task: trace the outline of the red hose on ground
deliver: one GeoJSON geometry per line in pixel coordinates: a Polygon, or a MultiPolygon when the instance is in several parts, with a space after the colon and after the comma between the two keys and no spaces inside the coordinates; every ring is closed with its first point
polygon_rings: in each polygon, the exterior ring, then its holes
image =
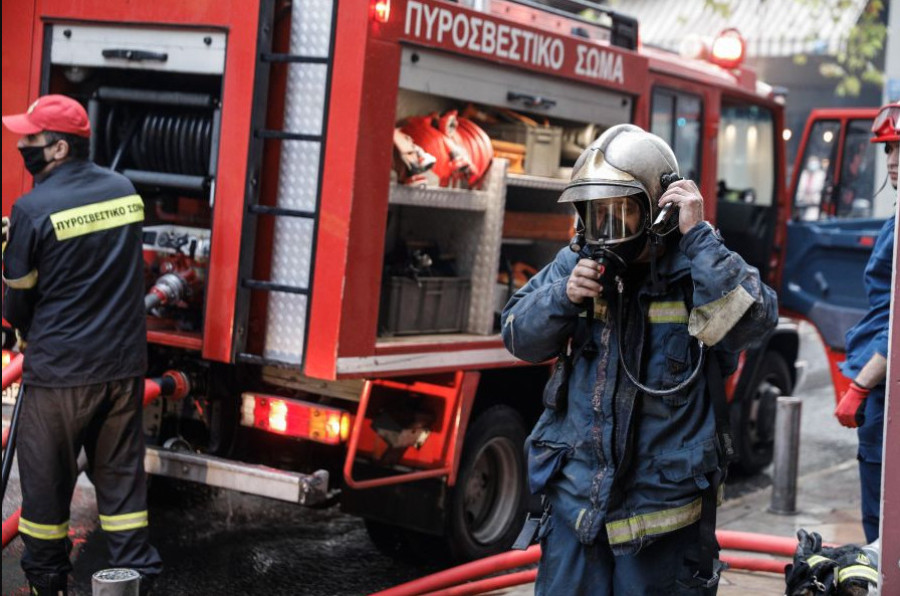
{"type": "Polygon", "coordinates": [[[5,520],[3,521],[2,528],[2,548],[5,549],[8,544],[18,535],[18,527],[21,514],[21,508],[19,508],[5,520]]]}
{"type": "MultiPolygon", "coordinates": [[[[747,551],[767,553],[793,557],[798,544],[797,539],[757,533],[725,530],[717,530],[716,535],[719,544],[722,549],[742,550],[747,551]]],[[[829,543],[823,545],[832,547],[839,545],[829,543]]]]}
{"type": "MultiPolygon", "coordinates": [[[[468,596],[487,593],[496,590],[516,586],[536,581],[537,569],[532,569],[471,582],[427,593],[421,596],[468,596]]],[[[789,561],[725,555],[720,558],[729,565],[730,569],[763,572],[769,572],[781,575],[789,561]]]]}
{"type": "Polygon", "coordinates": [[[535,581],[537,573],[536,569],[528,570],[471,582],[432,592],[422,595],[425,596],[466,596],[478,594],[482,594],[509,587],[516,586],[535,581]]]}
{"type": "Polygon", "coordinates": [[[755,558],[756,557],[747,557],[727,555],[721,555],[720,558],[723,562],[728,563],[731,569],[735,570],[758,571],[769,572],[777,574],[783,574],[785,567],[789,562],[784,560],[755,558]]]}
{"type": "MultiPolygon", "coordinates": [[[[474,591],[441,591],[449,588],[470,590],[473,583],[465,584],[475,578],[535,563],[540,559],[540,545],[535,545],[524,551],[511,551],[455,567],[375,593],[371,596],[411,596],[434,592],[444,595],[471,594],[479,593],[474,591]]],[[[717,530],[716,535],[722,549],[743,550],[789,556],[793,556],[797,545],[796,539],[755,533],[724,530],[717,530]]],[[[785,565],[790,561],[749,557],[726,554],[720,557],[734,570],[760,571],[783,574],[785,565]]],[[[524,577],[520,574],[511,574],[511,576],[524,577]]],[[[532,580],[524,579],[519,583],[524,583],[532,580]]],[[[488,578],[492,580],[499,580],[503,578],[488,578]]],[[[510,583],[504,586],[517,585],[510,583]]]]}
{"type": "Polygon", "coordinates": [[[24,359],[23,354],[19,353],[13,357],[7,366],[3,367],[2,372],[2,389],[6,389],[11,384],[22,376],[23,363],[24,359]]]}
{"type": "Polygon", "coordinates": [[[7,427],[3,429],[2,434],[2,448],[5,449],[7,445],[9,436],[9,427],[7,427]]]}
{"type": "Polygon", "coordinates": [[[540,545],[533,545],[525,551],[509,551],[468,563],[399,585],[376,593],[370,596],[412,596],[459,585],[471,579],[504,570],[536,563],[540,557],[540,545]]]}

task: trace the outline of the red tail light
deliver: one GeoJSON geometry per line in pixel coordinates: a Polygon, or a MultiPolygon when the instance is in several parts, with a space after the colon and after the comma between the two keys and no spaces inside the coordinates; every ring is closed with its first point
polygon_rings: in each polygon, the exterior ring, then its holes
{"type": "Polygon", "coordinates": [[[261,394],[243,393],[242,398],[241,424],[276,434],[285,435],[335,445],[345,442],[349,437],[351,417],[347,411],[302,401],[261,394]]]}

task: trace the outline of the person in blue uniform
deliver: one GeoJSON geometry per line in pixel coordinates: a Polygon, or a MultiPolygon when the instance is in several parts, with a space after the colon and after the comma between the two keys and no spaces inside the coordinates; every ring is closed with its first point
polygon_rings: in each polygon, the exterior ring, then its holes
{"type": "MultiPolygon", "coordinates": [[[[841,424],[849,428],[858,428],[858,450],[862,503],[862,521],[866,539],[870,543],[879,537],[882,455],[891,291],[891,282],[895,228],[895,216],[890,216],[880,231],[864,273],[864,282],[870,309],[859,322],[847,332],[845,345],[847,357],[841,366],[842,373],[852,381],[840,399],[834,413],[841,424]]],[[[883,106],[873,122],[871,143],[883,143],[887,158],[888,175],[893,187],[897,189],[898,175],[900,102],[883,106]]]]}
{"type": "Polygon", "coordinates": [[[143,201],[126,178],[87,160],[91,130],[85,109],[74,99],[60,95],[46,95],[34,102],[26,113],[2,117],[3,126],[22,136],[17,145],[36,186],[16,201],[11,209],[8,241],[3,256],[3,316],[19,332],[25,355],[19,441],[17,451],[23,499],[19,528],[25,547],[21,563],[34,595],[66,594],[70,563],[69,508],[78,473],[77,457],[83,447],[87,457],[87,472],[96,489],[101,528],[106,532],[111,566],[132,568],[141,573],[144,593],[163,567],[158,552],[149,544],[142,420],[143,379],[147,365],[142,252],[143,201]]]}
{"type": "Polygon", "coordinates": [[[719,234],[704,218],[703,199],[694,182],[678,179],[676,157],[661,138],[628,124],[611,127],[582,154],[559,201],[572,203],[578,215],[577,238],[512,297],[502,313],[502,337],[510,353],[535,364],[559,356],[569,365],[557,366],[543,397],[545,409],[527,441],[530,489],[546,496],[548,519],[536,532],[543,548],[535,588],[537,595],[715,594],[718,580],[718,547],[714,535],[717,498],[731,446],[707,378],[715,378],[721,390],[721,378],[735,370],[738,352],[770,333],[777,321],[776,294],[761,281],[758,271],[725,246],[719,234]]]}

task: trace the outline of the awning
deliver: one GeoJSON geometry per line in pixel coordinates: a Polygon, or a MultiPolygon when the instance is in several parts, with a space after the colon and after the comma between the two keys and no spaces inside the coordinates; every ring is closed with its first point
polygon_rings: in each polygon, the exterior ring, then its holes
{"type": "Polygon", "coordinates": [[[817,3],[792,0],[726,0],[718,2],[730,8],[730,15],[725,17],[708,6],[706,0],[680,0],[676,2],[663,0],[610,0],[609,7],[617,12],[635,17],[639,23],[639,33],[642,43],[678,52],[684,39],[693,34],[711,38],[725,28],[736,27],[747,41],[747,57],[768,57],[791,56],[797,54],[835,55],[844,48],[851,28],[857,23],[868,0],[848,0],[846,9],[839,11],[830,11],[828,2],[817,3]]]}

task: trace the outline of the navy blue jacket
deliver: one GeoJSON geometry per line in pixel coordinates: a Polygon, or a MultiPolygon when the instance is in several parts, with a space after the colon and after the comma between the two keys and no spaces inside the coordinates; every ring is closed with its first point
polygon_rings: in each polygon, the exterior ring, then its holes
{"type": "Polygon", "coordinates": [[[59,164],[28,193],[16,200],[11,212],[9,241],[3,258],[5,289],[2,314],[28,341],[22,380],[35,386],[68,387],[98,383],[144,375],[147,365],[142,244],[143,203],[128,178],[87,161],[75,160],[59,164]]]}
{"type": "MultiPolygon", "coordinates": [[[[846,333],[846,347],[847,359],[841,366],[843,374],[852,380],[876,353],[886,358],[888,354],[888,344],[895,219],[891,216],[883,226],[877,238],[865,270],[864,281],[870,308],[864,317],[846,333]]],[[[865,406],[865,422],[858,430],[860,458],[868,462],[882,462],[883,422],[885,395],[885,380],[872,388],[865,406]]]]}
{"type": "MultiPolygon", "coordinates": [[[[596,303],[593,336],[600,351],[595,357],[577,357],[568,384],[567,407],[545,410],[528,439],[530,490],[549,494],[554,514],[572,527],[584,545],[606,539],[616,554],[635,553],[658,537],[699,520],[701,491],[709,486],[709,477],[721,467],[714,415],[703,376],[682,392],[664,398],[646,395],[627,379],[620,366],[617,340],[618,298],[614,295],[596,303]]],[[[759,272],[725,247],[718,233],[704,221],[688,232],[677,246],[673,242],[659,261],[660,276],[666,281],[666,290],[654,292],[648,279],[624,291],[621,344],[627,366],[650,388],[671,388],[689,376],[698,362],[700,346],[694,337],[714,348],[709,356],[718,358],[724,375],[734,370],[738,352],[766,336],[777,322],[777,300],[774,292],[760,281],[759,272]]],[[[559,355],[572,338],[576,350],[586,337],[587,326],[582,307],[569,301],[565,286],[579,256],[566,248],[511,299],[502,315],[502,337],[511,354],[530,362],[541,362],[559,355]]]]}

